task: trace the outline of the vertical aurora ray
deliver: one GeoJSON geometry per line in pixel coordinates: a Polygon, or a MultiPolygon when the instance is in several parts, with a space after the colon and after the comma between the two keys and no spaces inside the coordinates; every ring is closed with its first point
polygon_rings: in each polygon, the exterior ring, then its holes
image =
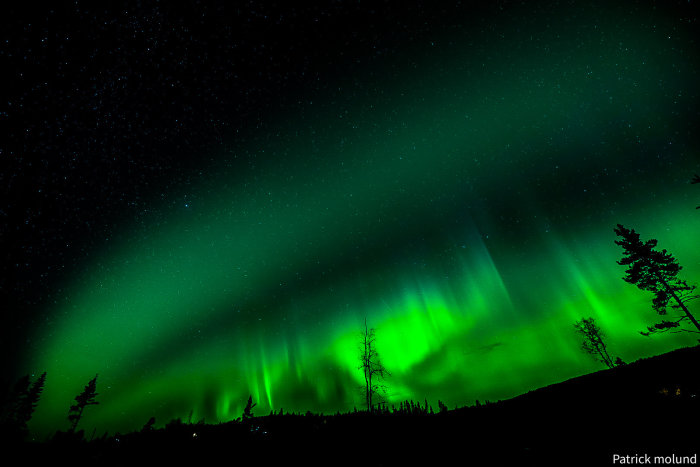
{"type": "Polygon", "coordinates": [[[364,316],[377,331],[377,346],[390,373],[388,400],[443,400],[450,406],[507,397],[599,368],[580,349],[572,324],[583,316],[594,316],[609,336],[612,353],[631,360],[692,342],[685,335],[645,339],[635,333],[654,320],[647,296],[622,281],[612,227],[620,221],[659,241],[679,258],[689,278],[700,277],[697,237],[700,221],[687,197],[688,187],[667,182],[700,169],[689,155],[695,143],[676,131],[674,147],[667,144],[670,132],[679,125],[678,100],[691,106],[695,62],[679,52],[669,55],[661,37],[636,27],[586,21],[545,32],[532,17],[532,36],[561,34],[544,55],[532,44],[503,40],[474,52],[467,41],[448,56],[419,55],[420,67],[396,80],[386,77],[381,100],[350,105],[343,120],[329,117],[337,110],[327,103],[307,127],[280,119],[280,139],[249,150],[274,155],[242,175],[224,170],[190,193],[192,204],[173,209],[166,221],[125,227],[118,242],[66,280],[65,299],[53,309],[53,325],[37,329],[38,350],[27,358],[27,367],[48,372],[47,389],[32,426],[39,432],[60,428],[71,399],[91,376],[99,372],[100,404],[86,414],[85,425],[120,431],[138,428],[154,414],[160,424],[175,416],[223,422],[239,416],[250,394],[257,403],[256,414],[272,410],[335,411],[361,406],[358,336],[364,316]],[[630,176],[630,161],[650,167],[630,176]],[[662,155],[675,163],[659,166],[662,155]]]}

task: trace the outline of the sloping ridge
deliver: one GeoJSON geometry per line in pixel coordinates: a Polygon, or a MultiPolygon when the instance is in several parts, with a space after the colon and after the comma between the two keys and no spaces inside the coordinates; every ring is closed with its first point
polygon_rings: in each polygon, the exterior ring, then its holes
{"type": "Polygon", "coordinates": [[[509,406],[528,405],[548,403],[554,400],[563,401],[576,399],[579,404],[587,401],[607,404],[612,401],[626,405],[637,402],[669,397],[683,399],[696,397],[700,392],[700,346],[682,348],[660,355],[641,359],[626,365],[580,376],[531,391],[501,403],[509,406]]]}

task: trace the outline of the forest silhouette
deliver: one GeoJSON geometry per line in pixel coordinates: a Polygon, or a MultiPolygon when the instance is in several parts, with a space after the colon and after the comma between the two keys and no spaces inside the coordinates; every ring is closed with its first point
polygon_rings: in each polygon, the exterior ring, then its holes
{"type": "Polygon", "coordinates": [[[128,463],[204,463],[234,460],[257,465],[278,465],[291,462],[303,465],[386,465],[446,462],[456,458],[472,465],[599,465],[608,463],[611,453],[631,453],[635,450],[661,454],[692,455],[696,445],[695,431],[668,425],[669,421],[694,420],[700,413],[700,376],[692,369],[700,358],[700,345],[604,370],[532,391],[509,400],[479,403],[449,410],[441,401],[436,411],[427,402],[405,401],[395,405],[381,404],[371,412],[356,409],[347,413],[326,414],[278,412],[260,416],[255,414],[252,396],[241,417],[228,423],[211,424],[173,419],[160,428],[153,428],[157,420],[150,418],[138,432],[87,437],[83,431],[60,431],[45,442],[16,442],[10,447],[25,459],[46,462],[59,458],[72,459],[74,465],[122,465],[128,463]]]}

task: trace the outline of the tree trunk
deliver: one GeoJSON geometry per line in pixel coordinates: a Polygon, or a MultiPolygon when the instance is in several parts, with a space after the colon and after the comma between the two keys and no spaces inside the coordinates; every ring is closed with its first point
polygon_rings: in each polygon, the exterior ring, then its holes
{"type": "Polygon", "coordinates": [[[370,412],[371,402],[370,392],[371,388],[370,383],[371,379],[370,366],[370,356],[368,347],[369,341],[369,335],[367,327],[366,318],[365,319],[365,332],[363,341],[364,347],[363,364],[363,368],[366,386],[366,391],[365,395],[366,401],[367,411],[370,412]]]}
{"type": "Polygon", "coordinates": [[[667,290],[672,296],[679,305],[685,314],[696,327],[700,332],[700,324],[690,312],[682,301],[676,294],[674,290],[668,283],[665,279],[661,278],[662,283],[663,283],[667,290]]]}
{"type": "Polygon", "coordinates": [[[602,357],[606,365],[610,368],[614,368],[614,364],[611,357],[609,355],[607,351],[607,348],[601,338],[598,344],[598,350],[602,357]]]}
{"type": "Polygon", "coordinates": [[[368,372],[369,376],[368,380],[368,384],[369,392],[368,390],[369,402],[369,412],[371,413],[373,409],[372,398],[373,393],[372,376],[373,372],[372,367],[371,355],[372,357],[371,339],[368,344],[368,349],[369,355],[368,362],[368,372]]]}
{"type": "Polygon", "coordinates": [[[83,407],[81,407],[79,413],[78,411],[78,415],[73,423],[73,424],[70,431],[74,433],[80,420],[82,416],[82,413],[84,409],[84,405],[83,407]]]}

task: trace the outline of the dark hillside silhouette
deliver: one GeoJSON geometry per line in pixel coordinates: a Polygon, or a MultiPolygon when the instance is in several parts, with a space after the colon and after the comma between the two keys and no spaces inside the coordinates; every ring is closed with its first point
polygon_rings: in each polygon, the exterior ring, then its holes
{"type": "Polygon", "coordinates": [[[636,451],[661,455],[693,455],[682,449],[697,446],[696,431],[669,426],[668,421],[695,420],[700,414],[700,374],[686,370],[697,365],[700,356],[700,347],[695,346],[575,378],[521,395],[512,399],[449,410],[440,402],[440,412],[434,413],[427,402],[406,401],[391,407],[382,404],[375,412],[357,411],[336,415],[278,413],[220,424],[184,423],[178,419],[166,424],[165,428],[154,429],[150,420],[142,430],[123,435],[105,436],[89,442],[76,437],[55,438],[51,443],[20,445],[37,460],[46,462],[59,458],[75,458],[78,464],[123,465],[135,462],[180,465],[191,463],[198,465],[232,461],[254,465],[442,465],[458,463],[464,465],[610,465],[611,454],[632,454],[636,451]]]}

